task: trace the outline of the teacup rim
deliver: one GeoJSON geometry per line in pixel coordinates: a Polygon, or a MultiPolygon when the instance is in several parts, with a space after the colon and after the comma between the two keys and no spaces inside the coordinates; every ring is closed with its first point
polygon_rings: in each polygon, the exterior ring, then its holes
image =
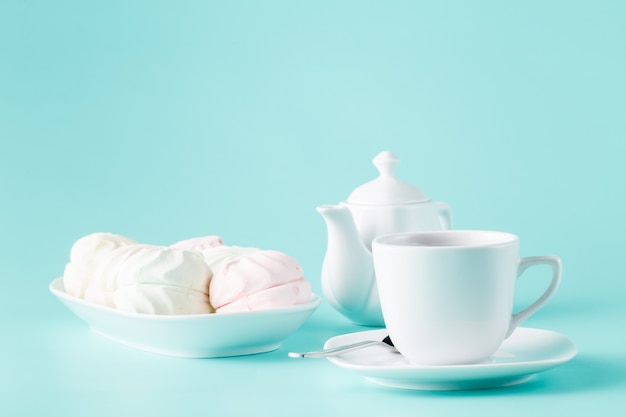
{"type": "Polygon", "coordinates": [[[385,234],[377,237],[372,241],[372,247],[379,246],[401,248],[414,248],[438,250],[453,249],[491,248],[495,247],[506,246],[519,243],[519,237],[513,233],[495,230],[469,229],[449,229],[448,230],[416,231],[385,234]],[[462,238],[467,240],[467,244],[447,244],[420,244],[419,240],[431,239],[431,241],[441,240],[442,236],[449,237],[456,236],[457,241],[462,238]],[[475,236],[475,241],[469,242],[470,236],[475,236]]]}

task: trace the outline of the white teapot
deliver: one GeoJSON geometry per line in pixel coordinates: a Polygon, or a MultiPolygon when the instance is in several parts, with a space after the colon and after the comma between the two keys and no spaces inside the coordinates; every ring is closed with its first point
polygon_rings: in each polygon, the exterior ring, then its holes
{"type": "Polygon", "coordinates": [[[322,270],[322,289],[326,298],[333,307],[353,322],[361,325],[384,326],[374,271],[371,249],[371,241],[380,235],[403,232],[450,229],[452,221],[450,207],[446,203],[430,201],[420,189],[396,178],[393,172],[399,160],[392,152],[387,151],[379,153],[372,161],[380,173],[379,177],[355,189],[346,201],[335,205],[323,205],[316,208],[323,217],[328,228],[328,242],[322,270]]]}

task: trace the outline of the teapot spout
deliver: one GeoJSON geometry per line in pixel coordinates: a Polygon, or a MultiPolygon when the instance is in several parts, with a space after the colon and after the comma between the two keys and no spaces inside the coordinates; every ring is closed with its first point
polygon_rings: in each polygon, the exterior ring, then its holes
{"type": "Polygon", "coordinates": [[[322,289],[326,298],[332,306],[355,323],[371,325],[384,325],[380,308],[371,252],[362,241],[350,211],[347,207],[335,205],[324,205],[316,208],[325,220],[328,232],[327,250],[322,269],[322,289]]]}

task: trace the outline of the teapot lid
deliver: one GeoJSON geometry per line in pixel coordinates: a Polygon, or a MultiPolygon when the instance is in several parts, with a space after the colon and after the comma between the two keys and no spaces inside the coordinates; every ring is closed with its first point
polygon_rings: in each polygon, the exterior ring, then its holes
{"type": "Polygon", "coordinates": [[[347,202],[352,204],[373,205],[391,205],[426,202],[429,201],[428,197],[417,187],[398,179],[394,175],[394,171],[400,159],[390,151],[385,151],[378,154],[372,161],[379,172],[379,177],[360,186],[353,191],[348,198],[347,202]]]}

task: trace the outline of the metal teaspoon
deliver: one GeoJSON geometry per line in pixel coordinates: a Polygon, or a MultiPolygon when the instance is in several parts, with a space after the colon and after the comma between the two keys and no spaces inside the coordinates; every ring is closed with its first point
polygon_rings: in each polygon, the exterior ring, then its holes
{"type": "Polygon", "coordinates": [[[355,343],[322,350],[307,352],[289,352],[288,356],[295,358],[317,358],[333,356],[372,346],[378,346],[386,348],[393,352],[398,352],[394,346],[389,336],[387,336],[381,341],[363,341],[355,343]]]}

